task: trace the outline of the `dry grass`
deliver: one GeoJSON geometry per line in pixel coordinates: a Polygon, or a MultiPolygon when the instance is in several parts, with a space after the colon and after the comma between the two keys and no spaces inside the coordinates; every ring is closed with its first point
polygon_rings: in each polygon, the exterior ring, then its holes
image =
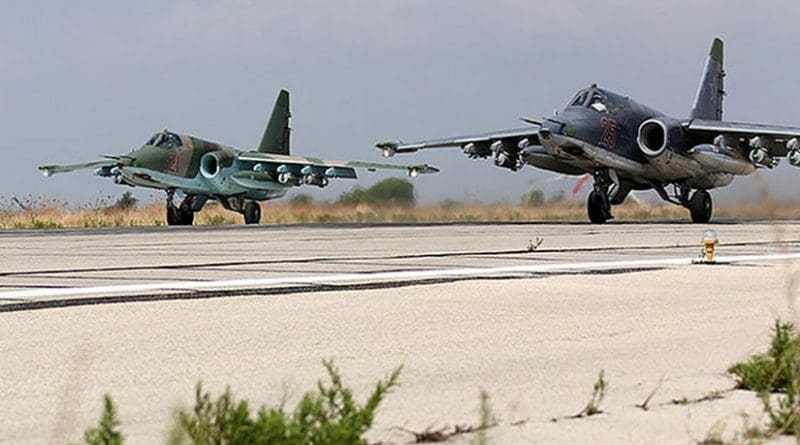
{"type": "MultiPolygon", "coordinates": [[[[262,204],[262,224],[297,224],[407,222],[494,222],[559,221],[586,222],[585,207],[582,202],[567,202],[549,203],[536,207],[527,207],[503,203],[497,204],[459,204],[425,205],[408,208],[361,205],[353,206],[320,202],[295,205],[281,201],[262,204]]],[[[0,229],[40,229],[80,227],[157,226],[166,224],[163,204],[148,204],[126,209],[115,208],[100,200],[93,204],[75,209],[63,202],[47,201],[34,202],[22,202],[26,210],[10,201],[0,206],[0,229]]],[[[800,203],[778,205],[768,204],[744,204],[722,207],[715,209],[715,218],[731,218],[800,219],[800,203]]],[[[650,206],[633,203],[629,203],[613,208],[616,220],[664,220],[689,221],[688,211],[673,205],[650,206]]],[[[195,224],[207,225],[240,224],[244,221],[240,215],[223,209],[216,203],[211,203],[195,216],[195,224]]]]}

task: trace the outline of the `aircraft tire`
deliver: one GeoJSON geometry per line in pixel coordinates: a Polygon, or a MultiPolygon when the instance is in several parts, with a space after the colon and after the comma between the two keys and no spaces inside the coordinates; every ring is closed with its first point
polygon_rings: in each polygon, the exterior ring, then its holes
{"type": "Polygon", "coordinates": [[[171,226],[174,225],[181,225],[181,217],[180,212],[177,207],[173,206],[168,206],[166,209],[166,216],[167,224],[171,226]]]}
{"type": "Polygon", "coordinates": [[[589,195],[587,201],[587,209],[590,222],[594,224],[604,224],[610,217],[608,207],[609,206],[608,199],[605,195],[597,191],[592,191],[589,195]]]}
{"type": "Polygon", "coordinates": [[[696,190],[692,196],[689,203],[690,216],[693,223],[708,223],[711,218],[713,210],[713,203],[710,194],[705,190],[696,190]]]}
{"type": "Polygon", "coordinates": [[[182,203],[178,209],[178,213],[180,221],[180,225],[192,225],[194,217],[194,212],[191,207],[188,203],[182,203]]]}
{"type": "Polygon", "coordinates": [[[245,223],[248,224],[258,224],[260,221],[261,213],[261,209],[259,204],[254,201],[250,201],[245,205],[243,215],[244,213],[245,223]]]}
{"type": "Polygon", "coordinates": [[[172,206],[168,206],[166,212],[167,224],[171,226],[176,225],[193,225],[194,213],[191,209],[184,208],[184,206],[178,207],[172,206]]]}

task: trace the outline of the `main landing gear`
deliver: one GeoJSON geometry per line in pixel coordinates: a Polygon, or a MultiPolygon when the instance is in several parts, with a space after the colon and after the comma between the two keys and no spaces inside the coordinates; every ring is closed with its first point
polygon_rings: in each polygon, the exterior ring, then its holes
{"type": "Polygon", "coordinates": [[[697,223],[706,223],[710,221],[713,210],[712,200],[710,194],[705,190],[696,190],[693,194],[687,206],[689,209],[692,222],[697,223]]]}
{"type": "Polygon", "coordinates": [[[691,219],[693,223],[708,223],[712,217],[713,209],[713,203],[710,193],[704,189],[698,189],[693,192],[691,187],[685,183],[675,183],[673,186],[673,192],[671,196],[661,185],[655,185],[654,188],[662,199],[668,202],[685,207],[689,210],[691,219]]]}
{"type": "MultiPolygon", "coordinates": [[[[621,204],[633,188],[638,188],[642,186],[649,188],[644,184],[634,184],[629,181],[620,181],[614,170],[603,169],[593,172],[594,186],[587,199],[587,211],[590,221],[594,224],[602,224],[613,218],[611,211],[611,206],[621,204]]],[[[686,181],[672,183],[671,193],[666,190],[664,184],[651,183],[650,185],[663,200],[689,209],[692,222],[697,223],[709,223],[713,210],[712,197],[706,189],[694,189],[686,181]]]]}
{"type": "Polygon", "coordinates": [[[257,224],[260,222],[261,214],[261,209],[259,203],[255,201],[245,200],[242,196],[230,198],[220,200],[223,207],[227,210],[234,211],[243,215],[246,224],[257,224]]]}
{"type": "MultiPolygon", "coordinates": [[[[194,218],[194,214],[202,209],[209,197],[204,195],[186,195],[179,205],[175,205],[174,199],[175,195],[175,190],[167,190],[166,213],[167,225],[192,225],[194,218]]],[[[261,217],[261,209],[259,203],[255,201],[247,200],[239,196],[238,197],[226,198],[219,197],[217,198],[223,207],[227,210],[234,211],[243,215],[246,224],[259,224],[261,217]]]]}

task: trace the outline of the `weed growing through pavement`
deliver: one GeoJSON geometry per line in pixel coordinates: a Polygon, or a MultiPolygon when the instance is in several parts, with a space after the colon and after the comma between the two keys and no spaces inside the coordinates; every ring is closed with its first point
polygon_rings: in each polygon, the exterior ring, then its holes
{"type": "Polygon", "coordinates": [[[767,392],[780,392],[785,393],[790,388],[793,377],[793,373],[797,371],[798,352],[798,336],[792,323],[776,320],[773,329],[770,347],[766,353],[754,355],[748,360],[731,366],[728,371],[735,376],[737,383],[737,388],[756,391],[760,393],[767,392]]]}
{"type": "Polygon", "coordinates": [[[123,436],[118,428],[120,424],[116,409],[110,396],[106,394],[103,400],[103,408],[99,422],[97,426],[87,429],[84,434],[84,443],[87,445],[121,445],[123,442],[123,436]]]}
{"type": "Polygon", "coordinates": [[[437,428],[429,427],[421,431],[416,431],[401,427],[394,428],[414,436],[414,443],[430,443],[445,442],[455,437],[471,433],[475,433],[475,435],[470,443],[476,445],[489,445],[489,441],[488,430],[498,425],[498,422],[490,406],[488,393],[482,389],[480,394],[479,415],[478,426],[468,425],[455,425],[452,429],[448,427],[437,428]]]}
{"type": "Polygon", "coordinates": [[[604,370],[601,370],[597,380],[593,386],[592,396],[584,409],[574,417],[581,418],[579,417],[591,416],[603,413],[603,412],[600,406],[605,397],[608,387],[608,383],[605,378],[604,370]]]}
{"type": "Polygon", "coordinates": [[[770,346],[767,352],[755,355],[746,361],[731,366],[729,370],[737,379],[737,388],[755,391],[759,394],[768,422],[764,430],[758,425],[747,425],[743,434],[737,435],[748,442],[777,437],[781,435],[793,435],[800,438],[800,348],[800,338],[793,324],[776,320],[773,329],[770,346]]]}
{"type": "MultiPolygon", "coordinates": [[[[228,387],[222,395],[215,398],[198,383],[194,409],[177,411],[175,421],[168,434],[168,445],[261,444],[307,445],[312,444],[344,444],[367,445],[364,435],[371,426],[381,402],[397,384],[402,367],[396,368],[386,379],[378,381],[372,393],[363,404],[357,402],[351,389],[344,385],[339,371],[332,361],[323,361],[330,381],[325,383],[319,380],[316,391],[307,392],[292,412],[286,411],[283,404],[273,407],[262,406],[259,410],[252,410],[247,400],[237,400],[228,387]]],[[[98,426],[87,429],[84,438],[86,445],[119,445],[123,443],[115,408],[110,396],[105,396],[103,413],[98,426]]]]}

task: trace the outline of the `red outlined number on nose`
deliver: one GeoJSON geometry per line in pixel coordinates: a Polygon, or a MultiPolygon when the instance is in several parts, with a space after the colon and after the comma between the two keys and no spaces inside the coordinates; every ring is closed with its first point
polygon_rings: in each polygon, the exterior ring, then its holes
{"type": "Polygon", "coordinates": [[[617,123],[612,119],[606,117],[602,117],[600,122],[603,128],[603,132],[599,141],[599,145],[601,145],[611,149],[615,148],[617,141],[617,123]]]}
{"type": "Polygon", "coordinates": [[[177,153],[171,151],[168,155],[169,162],[168,167],[168,172],[173,173],[177,173],[177,153]]]}

